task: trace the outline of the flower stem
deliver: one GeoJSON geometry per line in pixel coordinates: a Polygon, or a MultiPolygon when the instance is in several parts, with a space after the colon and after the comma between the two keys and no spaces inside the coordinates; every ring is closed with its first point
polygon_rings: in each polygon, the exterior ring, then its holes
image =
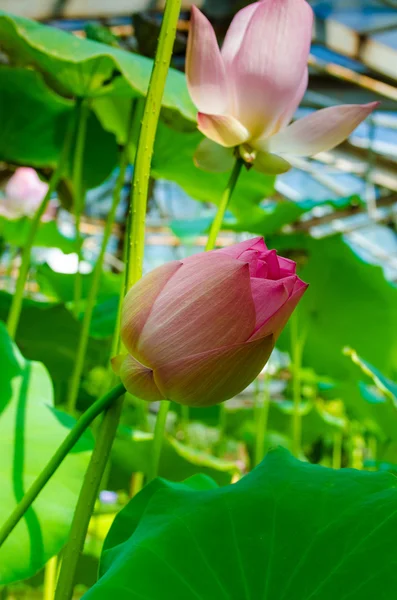
{"type": "Polygon", "coordinates": [[[0,546],[2,545],[37,497],[49,480],[54,474],[65,458],[95,418],[119,398],[125,391],[123,384],[119,384],[107,394],[95,402],[80,418],[59,447],[46,466],[36,479],[0,530],[0,546]]]}
{"type": "Polygon", "coordinates": [[[342,461],[342,454],[343,436],[342,431],[336,430],[333,435],[333,441],[332,464],[333,469],[340,469],[342,461]]]}
{"type": "Polygon", "coordinates": [[[44,572],[43,595],[43,600],[53,600],[55,591],[57,575],[58,563],[58,557],[59,556],[55,555],[46,563],[44,572]]]}
{"type": "Polygon", "coordinates": [[[299,339],[298,332],[298,319],[295,311],[290,320],[291,336],[292,370],[293,398],[292,432],[292,449],[294,456],[298,458],[301,452],[302,420],[301,415],[301,370],[303,343],[303,339],[299,339]]]}
{"type": "Polygon", "coordinates": [[[119,421],[123,404],[122,397],[124,390],[123,386],[119,386],[120,392],[114,402],[105,413],[87,471],[85,475],[72,523],[68,542],[65,548],[56,592],[55,600],[69,600],[73,594],[75,575],[77,566],[84,543],[88,527],[100,486],[101,481],[109,456],[119,421]]]}
{"type": "Polygon", "coordinates": [[[165,84],[171,59],[175,38],[178,18],[180,12],[181,0],[167,0],[153,69],[147,95],[139,137],[132,188],[130,228],[128,237],[129,251],[129,258],[127,266],[126,279],[128,289],[138,281],[142,274],[145,236],[145,224],[152,154],[165,84]]]}
{"type": "Polygon", "coordinates": [[[148,481],[150,481],[157,476],[165,430],[167,416],[170,405],[170,401],[164,400],[160,402],[160,408],[157,416],[154,433],[153,444],[151,459],[151,463],[150,470],[148,474],[148,481]]]}
{"type": "MultiPolygon", "coordinates": [[[[129,253],[126,271],[126,281],[129,288],[142,276],[147,200],[152,154],[165,84],[173,48],[180,9],[181,0],[167,0],[164,13],[154,65],[149,85],[138,143],[134,173],[130,225],[128,233],[129,253]]],[[[55,600],[69,600],[72,596],[77,562],[82,549],[101,480],[116,433],[122,409],[122,399],[119,399],[105,414],[90,463],[86,473],[73,520],[70,537],[64,555],[55,600]]]]}
{"type": "Polygon", "coordinates": [[[122,151],[119,168],[119,173],[116,184],[114,188],[111,207],[105,225],[102,242],[98,258],[94,269],[90,288],[86,303],[80,336],[72,375],[69,387],[67,403],[67,410],[70,414],[74,414],[77,399],[81,376],[83,369],[89,338],[89,334],[92,316],[99,287],[106,250],[108,245],[116,215],[125,178],[126,169],[128,164],[128,149],[130,137],[131,125],[133,119],[134,109],[134,102],[129,117],[127,141],[122,151]]]}
{"type": "Polygon", "coordinates": [[[80,270],[80,266],[82,255],[82,240],[80,228],[81,222],[81,218],[84,208],[85,193],[83,185],[83,175],[84,153],[86,141],[87,124],[89,112],[89,105],[87,100],[79,97],[76,101],[77,116],[76,135],[73,162],[73,171],[72,178],[74,197],[74,208],[78,262],[77,271],[74,280],[74,315],[77,320],[80,308],[82,289],[82,284],[80,270]]]}
{"type": "Polygon", "coordinates": [[[270,401],[270,394],[269,383],[267,375],[265,373],[263,384],[264,384],[262,401],[258,409],[255,451],[255,465],[257,465],[263,460],[265,453],[265,440],[267,429],[270,401]]]}
{"type": "Polygon", "coordinates": [[[73,137],[73,132],[75,121],[75,117],[73,113],[70,117],[70,122],[64,140],[62,151],[57,165],[50,179],[48,189],[39,207],[33,217],[27,237],[22,252],[22,259],[15,290],[7,322],[7,327],[9,335],[14,339],[18,328],[23,301],[24,290],[30,265],[31,256],[31,252],[42,217],[46,210],[53,193],[56,189],[62,175],[69,155],[73,137]]]}
{"type": "Polygon", "coordinates": [[[209,234],[205,250],[209,251],[215,248],[217,237],[221,229],[225,214],[242,169],[244,162],[241,158],[237,158],[229,179],[217,209],[216,215],[212,223],[209,234]]]}

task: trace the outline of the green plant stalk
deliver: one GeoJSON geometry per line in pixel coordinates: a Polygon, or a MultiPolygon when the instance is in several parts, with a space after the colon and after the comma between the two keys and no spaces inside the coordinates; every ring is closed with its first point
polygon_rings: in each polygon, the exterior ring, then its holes
{"type": "Polygon", "coordinates": [[[167,416],[170,405],[170,401],[166,400],[160,401],[160,408],[157,416],[154,433],[150,470],[148,474],[148,480],[149,482],[157,476],[164,436],[167,416]]]}
{"type": "MultiPolygon", "coordinates": [[[[165,84],[172,53],[181,3],[181,0],[167,0],[164,13],[155,60],[147,94],[143,118],[138,142],[131,199],[132,203],[128,234],[129,258],[126,268],[126,280],[128,289],[142,276],[147,198],[152,154],[165,84]]],[[[82,549],[101,480],[117,430],[122,408],[122,398],[105,413],[103,422],[91,460],[85,476],[73,519],[69,541],[66,547],[59,579],[55,600],[68,600],[72,598],[77,561],[82,549]]]]}
{"type": "Polygon", "coordinates": [[[76,320],[79,315],[82,291],[82,283],[80,269],[82,254],[81,218],[84,208],[85,193],[83,187],[83,169],[88,117],[89,113],[89,106],[88,101],[82,98],[78,98],[76,102],[77,115],[76,136],[73,160],[73,169],[72,178],[74,197],[74,207],[78,263],[77,270],[74,280],[74,301],[73,308],[76,320]]]}
{"type": "Polygon", "coordinates": [[[256,435],[255,444],[255,465],[257,465],[263,460],[265,453],[265,440],[267,429],[270,401],[270,391],[268,378],[265,373],[264,379],[263,398],[258,410],[256,435]]]}
{"type": "Polygon", "coordinates": [[[18,328],[23,301],[24,291],[31,260],[31,252],[38,229],[40,225],[41,219],[62,176],[70,150],[72,141],[74,125],[74,115],[71,117],[69,126],[65,136],[63,147],[58,163],[50,179],[47,192],[40,205],[33,217],[28,234],[27,238],[23,247],[21,263],[15,290],[7,322],[7,327],[10,337],[14,339],[18,328]]]}
{"type": "Polygon", "coordinates": [[[343,437],[342,431],[336,430],[333,435],[333,441],[332,464],[333,469],[341,469],[342,459],[343,437]]]}
{"type": "Polygon", "coordinates": [[[145,225],[152,156],[164,89],[172,54],[181,4],[181,0],[167,0],[152,73],[146,100],[138,143],[131,197],[131,208],[130,229],[128,237],[129,251],[129,258],[126,273],[127,290],[138,281],[142,274],[145,237],[145,225]]]}
{"type": "Polygon", "coordinates": [[[237,158],[225,189],[222,196],[213,222],[212,223],[209,234],[205,250],[209,251],[215,248],[217,237],[221,229],[225,214],[231,198],[239,178],[244,162],[241,158],[237,158]]]}
{"type": "Polygon", "coordinates": [[[180,416],[181,420],[181,424],[184,436],[184,440],[186,444],[187,443],[189,434],[188,428],[190,416],[190,413],[189,406],[185,405],[181,405],[180,407],[181,411],[181,415],[180,416]]]}
{"type": "Polygon", "coordinates": [[[12,275],[13,271],[14,261],[18,254],[20,250],[19,246],[14,248],[11,246],[9,248],[9,255],[8,262],[5,274],[5,278],[8,283],[8,285],[9,291],[13,292],[12,275]]]}
{"type": "Polygon", "coordinates": [[[105,226],[100,250],[94,270],[90,290],[87,298],[79,341],[72,375],[69,387],[67,403],[67,411],[74,415],[81,377],[88,345],[90,328],[94,308],[99,288],[103,265],[106,252],[116,215],[125,178],[126,169],[128,164],[128,148],[134,109],[132,105],[129,118],[127,140],[122,152],[119,167],[119,173],[113,193],[112,202],[105,226]]]}
{"type": "Polygon", "coordinates": [[[10,534],[32,504],[47,483],[54,474],[63,461],[95,418],[100,414],[124,393],[125,389],[123,385],[119,384],[107,394],[98,400],[82,415],[43,470],[36,479],[0,530],[0,547],[10,534]]]}
{"type": "Polygon", "coordinates": [[[56,592],[54,600],[70,600],[73,595],[74,583],[77,566],[84,544],[85,538],[100,486],[101,480],[107,464],[122,410],[122,397],[118,397],[114,403],[105,412],[94,450],[85,476],[73,518],[68,541],[63,554],[63,559],[56,592]]]}
{"type": "Polygon", "coordinates": [[[56,584],[58,563],[58,559],[57,554],[47,561],[44,572],[43,593],[43,600],[53,600],[55,592],[56,584]]]}
{"type": "Polygon", "coordinates": [[[293,402],[292,429],[292,451],[295,457],[299,458],[301,451],[302,421],[301,414],[301,365],[302,359],[303,339],[299,340],[298,329],[298,319],[295,311],[290,320],[291,336],[292,366],[293,402]]]}

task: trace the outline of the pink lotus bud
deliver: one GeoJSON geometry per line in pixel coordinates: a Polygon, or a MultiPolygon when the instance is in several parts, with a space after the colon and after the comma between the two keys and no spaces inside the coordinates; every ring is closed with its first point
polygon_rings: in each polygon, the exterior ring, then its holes
{"type": "Polygon", "coordinates": [[[206,406],[222,402],[238,394],[252,382],[266,364],[277,338],[307,287],[295,273],[296,266],[293,261],[277,256],[276,251],[267,249],[262,238],[257,238],[223,249],[199,254],[180,261],[171,262],[153,270],[132,287],[125,298],[122,312],[121,337],[129,354],[112,359],[113,367],[129,392],[147,401],[166,399],[192,406],[206,406]]]}
{"type": "Polygon", "coordinates": [[[193,7],[186,63],[186,73],[189,92],[198,110],[198,128],[208,139],[204,140],[196,155],[196,163],[205,170],[224,171],[231,168],[234,148],[244,148],[242,156],[247,153],[258,158],[250,162],[260,172],[275,174],[285,172],[290,168],[289,156],[311,156],[334,147],[347,138],[351,133],[377,106],[377,102],[364,105],[342,105],[320,110],[288,126],[307,88],[308,78],[307,66],[312,34],[313,12],[306,0],[262,0],[249,5],[238,12],[230,25],[221,52],[211,24],[198,8],[193,7]],[[222,152],[216,145],[223,147],[222,152]]]}
{"type": "MultiPolygon", "coordinates": [[[[25,216],[32,217],[38,209],[46,194],[48,189],[48,184],[40,180],[35,170],[28,167],[22,167],[17,169],[8,181],[4,193],[4,197],[0,203],[0,213],[12,219],[17,219],[25,216]]],[[[47,216],[51,215],[51,209],[48,208],[47,216]]]]}

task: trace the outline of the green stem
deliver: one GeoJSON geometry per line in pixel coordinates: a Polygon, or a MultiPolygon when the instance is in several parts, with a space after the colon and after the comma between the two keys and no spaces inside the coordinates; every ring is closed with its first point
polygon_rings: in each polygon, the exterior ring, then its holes
{"type": "Polygon", "coordinates": [[[256,440],[255,449],[255,465],[257,465],[263,460],[265,453],[265,440],[267,429],[270,401],[270,391],[268,378],[265,373],[264,381],[263,396],[261,404],[259,407],[257,418],[256,440]]]}
{"type": "Polygon", "coordinates": [[[343,435],[342,431],[338,430],[333,433],[333,441],[332,464],[333,469],[341,469],[342,459],[343,435]]]}
{"type": "Polygon", "coordinates": [[[21,264],[14,294],[7,322],[7,327],[10,337],[15,338],[18,327],[23,301],[24,290],[30,265],[31,256],[31,252],[42,217],[46,210],[53,193],[56,189],[64,170],[67,159],[69,154],[72,141],[75,118],[73,113],[70,118],[70,122],[65,137],[62,151],[57,166],[54,171],[49,182],[48,190],[38,209],[33,217],[25,243],[23,247],[21,264]]]}
{"type": "Polygon", "coordinates": [[[131,197],[131,208],[130,229],[128,237],[129,251],[129,258],[126,273],[127,290],[138,281],[142,274],[145,237],[145,224],[151,165],[154,143],[164,90],[174,44],[178,19],[182,0],[167,0],[153,69],[149,85],[138,143],[131,197]]]}
{"type": "Polygon", "coordinates": [[[292,449],[294,456],[299,457],[301,453],[302,420],[301,417],[301,365],[303,344],[298,335],[298,320],[295,312],[290,319],[291,337],[292,364],[293,402],[292,431],[292,449]]]}
{"type": "Polygon", "coordinates": [[[184,435],[184,442],[186,443],[188,442],[189,432],[189,423],[190,415],[189,406],[185,405],[180,405],[181,413],[181,422],[182,428],[184,435]]]}
{"type": "Polygon", "coordinates": [[[166,400],[160,401],[160,408],[157,416],[154,433],[150,470],[148,474],[148,481],[150,481],[158,475],[158,471],[165,430],[167,416],[170,405],[170,401],[166,400]]]}
{"type": "Polygon", "coordinates": [[[120,418],[123,403],[121,395],[124,391],[123,386],[119,386],[121,389],[116,400],[106,411],[83,483],[74,515],[70,531],[69,539],[65,548],[56,592],[55,600],[70,600],[73,594],[75,575],[79,559],[83,548],[90,519],[92,514],[102,478],[110,453],[120,418]]]}
{"type": "Polygon", "coordinates": [[[101,247],[93,273],[89,293],[87,298],[80,336],[72,376],[70,382],[67,403],[67,410],[70,414],[74,414],[79,388],[81,376],[83,369],[89,338],[90,327],[94,308],[99,288],[102,271],[106,250],[108,245],[116,215],[125,178],[126,169],[128,164],[128,149],[132,119],[134,110],[132,106],[129,118],[127,140],[121,155],[119,175],[113,193],[112,204],[105,225],[101,247]]]}
{"type": "Polygon", "coordinates": [[[8,263],[5,274],[5,279],[7,283],[7,287],[12,293],[13,289],[12,278],[13,271],[14,261],[18,254],[21,248],[17,247],[13,248],[11,245],[9,248],[9,252],[8,263]]]}
{"type": "MultiPolygon", "coordinates": [[[[147,94],[135,161],[134,178],[132,189],[132,208],[128,236],[130,252],[126,272],[127,287],[132,286],[142,276],[147,198],[152,154],[164,89],[173,48],[180,9],[181,0],[167,0],[164,13],[154,65],[147,94]]],[[[70,537],[65,550],[56,596],[56,600],[68,600],[72,597],[77,561],[82,549],[100,483],[117,430],[122,408],[121,399],[106,412],[91,460],[85,476],[72,524],[70,537]]]]}
{"type": "Polygon", "coordinates": [[[53,600],[55,592],[57,575],[58,559],[57,555],[55,555],[46,563],[44,572],[43,595],[43,600],[53,600]]]}
{"type": "Polygon", "coordinates": [[[88,101],[82,98],[78,98],[76,102],[77,114],[77,127],[73,163],[73,171],[72,178],[74,198],[74,206],[76,237],[76,243],[78,259],[78,265],[76,274],[74,280],[74,306],[73,304],[75,318],[77,319],[79,315],[82,291],[82,283],[80,269],[82,254],[81,218],[84,208],[85,193],[83,186],[83,176],[84,154],[86,141],[87,125],[89,110],[89,106],[88,101]]]}
{"type": "Polygon", "coordinates": [[[37,497],[49,480],[54,474],[65,458],[95,418],[114,402],[125,391],[123,385],[119,384],[107,394],[98,400],[82,415],[43,470],[36,479],[0,530],[0,546],[2,545],[37,497]]]}
{"type": "Polygon", "coordinates": [[[212,223],[209,234],[205,250],[209,251],[215,248],[217,237],[221,229],[225,214],[242,169],[244,162],[241,158],[237,158],[229,179],[220,201],[214,221],[212,223]]]}

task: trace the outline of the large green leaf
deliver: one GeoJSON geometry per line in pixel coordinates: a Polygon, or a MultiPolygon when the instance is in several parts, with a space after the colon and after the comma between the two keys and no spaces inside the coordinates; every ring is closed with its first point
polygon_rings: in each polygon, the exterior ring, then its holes
{"type": "MultiPolygon", "coordinates": [[[[0,36],[2,49],[17,63],[32,66],[43,73],[52,87],[67,96],[71,95],[79,97],[93,97],[103,94],[120,95],[129,97],[145,95],[152,69],[153,61],[145,57],[115,48],[87,39],[82,39],[53,27],[49,27],[21,17],[17,17],[4,11],[0,11],[0,36]]],[[[196,112],[188,94],[184,74],[170,68],[162,105],[181,115],[186,119],[194,121],[196,112]]]]}
{"type": "MultiPolygon", "coordinates": [[[[59,230],[55,221],[47,221],[40,224],[34,240],[34,246],[55,248],[59,248],[65,253],[77,252],[76,241],[63,235],[59,230]]],[[[31,219],[25,217],[13,220],[0,215],[0,236],[6,241],[14,246],[21,247],[25,244],[31,224],[31,219]]]]}
{"type": "MultiPolygon", "coordinates": [[[[0,354],[1,358],[0,393],[0,486],[1,492],[0,521],[4,522],[51,457],[74,423],[73,419],[53,409],[53,392],[50,377],[42,364],[25,360],[7,335],[4,325],[0,323],[0,354]]],[[[74,510],[92,446],[92,437],[87,434],[77,444],[1,548],[0,553],[0,584],[27,578],[43,567],[46,561],[60,550],[67,539],[74,510]]]]}
{"type": "MultiPolygon", "coordinates": [[[[20,349],[27,358],[43,362],[50,372],[53,379],[57,384],[68,381],[73,368],[80,333],[81,325],[63,305],[58,303],[40,302],[25,298],[16,340],[20,349]]],[[[96,340],[90,339],[88,347],[84,369],[84,374],[97,365],[107,364],[110,352],[110,340],[96,340]]],[[[11,304],[11,295],[5,292],[0,291],[0,319],[5,321],[11,304]]]]}
{"type": "MultiPolygon", "coordinates": [[[[13,163],[33,166],[54,168],[58,162],[66,132],[74,108],[74,102],[61,97],[46,86],[41,75],[29,69],[15,68],[0,66],[0,114],[8,116],[3,120],[0,132],[0,160],[13,163]]],[[[85,148],[83,177],[85,185],[89,188],[100,185],[109,175],[117,164],[117,146],[114,136],[102,128],[95,114],[91,111],[89,115],[87,131],[88,143],[85,148]]],[[[71,169],[69,164],[69,174],[71,169]]]]}
{"type": "Polygon", "coordinates": [[[394,596],[397,583],[395,533],[397,525],[397,482],[394,476],[349,470],[334,470],[297,461],[284,450],[279,449],[269,453],[261,465],[234,485],[216,489],[200,478],[180,485],[157,479],[119,513],[105,543],[101,564],[101,576],[97,584],[83,597],[87,600],[103,600],[115,595],[121,600],[172,598],[176,600],[204,599],[325,600],[388,600],[394,596]]]}

